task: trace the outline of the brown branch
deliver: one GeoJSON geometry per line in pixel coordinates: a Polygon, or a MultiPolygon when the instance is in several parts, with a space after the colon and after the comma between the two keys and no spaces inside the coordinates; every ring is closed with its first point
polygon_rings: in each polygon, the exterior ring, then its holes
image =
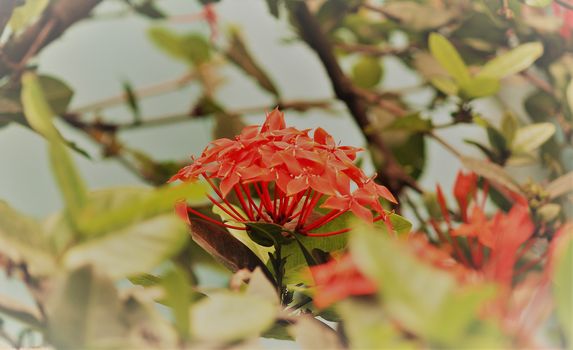
{"type": "MultiPolygon", "coordinates": [[[[89,16],[94,7],[99,4],[102,0],[58,0],[60,1],[51,2],[39,20],[22,34],[9,41],[0,49],[7,60],[15,63],[22,62],[25,57],[29,55],[30,49],[39,36],[46,31],[45,27],[53,26],[42,42],[34,50],[34,55],[44,47],[61,36],[68,28],[78,21],[89,16]],[[53,20],[54,24],[50,24],[53,20]]],[[[0,60],[0,79],[10,73],[11,67],[2,60],[0,60]]]]}
{"type": "Polygon", "coordinates": [[[376,147],[383,154],[385,164],[378,167],[378,179],[390,188],[395,194],[399,194],[405,185],[419,192],[422,191],[418,185],[403,169],[395,158],[391,150],[386,144],[378,132],[369,132],[370,124],[367,112],[367,106],[361,96],[357,93],[350,80],[346,77],[338,63],[329,40],[323,32],[317,19],[313,16],[304,2],[290,2],[288,5],[300,31],[301,38],[315,51],[323,65],[330,79],[336,96],[345,103],[352,116],[362,131],[368,142],[376,147]]]}

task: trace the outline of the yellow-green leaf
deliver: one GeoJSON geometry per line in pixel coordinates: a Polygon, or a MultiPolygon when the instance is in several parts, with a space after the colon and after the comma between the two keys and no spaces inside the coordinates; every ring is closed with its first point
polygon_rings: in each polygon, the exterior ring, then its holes
{"type": "Polygon", "coordinates": [[[444,69],[455,79],[457,83],[467,83],[471,77],[468,68],[458,52],[452,44],[443,35],[436,33],[431,33],[429,40],[429,48],[431,53],[444,69]]]}
{"type": "Polygon", "coordinates": [[[543,53],[543,47],[541,43],[537,42],[532,42],[530,43],[523,44],[505,53],[500,55],[486,63],[478,74],[478,77],[487,77],[500,79],[519,72],[531,66],[543,53]]]}
{"type": "Polygon", "coordinates": [[[461,93],[460,94],[462,98],[472,99],[484,97],[494,95],[499,89],[500,85],[499,80],[495,78],[485,77],[473,77],[469,81],[460,84],[461,93]]]}
{"type": "Polygon", "coordinates": [[[352,73],[351,77],[353,82],[358,86],[364,88],[372,88],[376,86],[380,81],[383,75],[383,67],[379,58],[367,56],[363,56],[356,62],[352,69],[352,73]]]}
{"type": "Polygon", "coordinates": [[[446,95],[450,96],[454,96],[458,94],[459,88],[457,84],[451,79],[448,77],[446,77],[437,76],[430,79],[431,84],[437,89],[446,95]]]}
{"type": "Polygon", "coordinates": [[[551,123],[535,123],[523,127],[517,130],[511,147],[512,152],[519,153],[528,153],[533,151],[539,147],[551,138],[555,134],[556,130],[555,125],[551,123]]]}

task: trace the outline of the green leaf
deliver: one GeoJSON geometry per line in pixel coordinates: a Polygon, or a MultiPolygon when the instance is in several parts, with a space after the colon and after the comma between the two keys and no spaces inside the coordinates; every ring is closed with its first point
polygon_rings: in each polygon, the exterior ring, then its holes
{"type": "Polygon", "coordinates": [[[410,340],[405,339],[400,329],[390,321],[381,306],[371,301],[363,301],[356,299],[347,299],[338,303],[336,308],[344,322],[344,330],[350,344],[350,348],[355,349],[417,349],[416,344],[410,340]]]}
{"type": "Polygon", "coordinates": [[[22,77],[22,84],[21,99],[25,115],[30,125],[47,139],[49,143],[48,147],[52,170],[63,196],[70,219],[74,222],[77,215],[86,202],[86,188],[74,165],[59,133],[52,123],[53,112],[46,99],[37,76],[30,72],[26,72],[22,77]]]}
{"type": "Polygon", "coordinates": [[[419,113],[415,113],[402,117],[398,117],[386,128],[392,130],[405,130],[415,132],[424,132],[432,130],[433,126],[431,120],[422,118],[419,113]]]}
{"type": "Polygon", "coordinates": [[[551,199],[557,198],[573,190],[573,171],[565,174],[554,180],[547,186],[545,190],[551,199]]]}
{"type": "Polygon", "coordinates": [[[465,99],[472,99],[485,97],[493,95],[499,91],[500,85],[499,80],[495,78],[485,77],[473,77],[468,81],[460,84],[460,96],[465,99]]]}
{"type": "Polygon", "coordinates": [[[141,121],[141,113],[137,97],[131,85],[128,81],[124,81],[123,83],[123,87],[124,93],[127,98],[127,102],[130,109],[133,115],[135,124],[136,123],[140,123],[141,121]]]}
{"type": "Polygon", "coordinates": [[[449,96],[453,96],[457,95],[459,91],[459,87],[453,80],[448,77],[445,77],[437,76],[430,79],[430,83],[437,89],[444,94],[449,96]]]}
{"type": "Polygon", "coordinates": [[[556,310],[558,319],[567,338],[569,343],[573,342],[573,300],[571,297],[573,294],[573,233],[570,228],[566,235],[568,236],[563,236],[564,244],[558,247],[552,277],[552,292],[556,305],[556,310]]]}
{"type": "Polygon", "coordinates": [[[38,77],[41,88],[48,103],[55,115],[60,115],[66,112],[73,96],[73,90],[68,85],[58,78],[46,75],[39,75],[38,77]]]}
{"type": "Polygon", "coordinates": [[[142,2],[133,4],[131,0],[124,0],[127,4],[133,8],[137,13],[151,19],[162,19],[166,17],[164,13],[157,7],[154,0],[146,0],[142,2]]]}
{"type": "Polygon", "coordinates": [[[21,31],[34,22],[42,13],[47,6],[50,0],[26,0],[24,5],[15,8],[9,21],[8,25],[12,31],[17,33],[21,31]]]}
{"type": "Polygon", "coordinates": [[[397,214],[394,213],[390,214],[390,221],[392,225],[392,227],[394,231],[397,235],[406,235],[410,233],[412,229],[412,223],[402,216],[401,216],[397,214]]]}
{"type": "Polygon", "coordinates": [[[173,211],[175,201],[184,200],[191,205],[203,205],[208,203],[205,193],[209,192],[209,186],[202,182],[190,182],[174,185],[167,185],[154,189],[139,187],[125,187],[102,190],[90,193],[86,206],[79,214],[78,219],[80,233],[86,237],[92,237],[102,235],[111,231],[120,229],[148,218],[161,214],[173,211]]]}
{"type": "Polygon", "coordinates": [[[431,53],[440,64],[455,80],[459,84],[465,84],[469,82],[471,77],[468,69],[466,65],[456,49],[445,37],[437,33],[431,33],[429,39],[429,48],[431,53]]]}
{"type": "Polygon", "coordinates": [[[543,54],[543,45],[538,42],[532,42],[523,44],[491,60],[484,65],[476,77],[486,77],[500,79],[519,72],[528,68],[543,54]]]}
{"type": "Polygon", "coordinates": [[[247,74],[256,80],[260,87],[261,87],[275,96],[278,97],[279,93],[273,81],[269,77],[267,73],[263,70],[258,62],[254,58],[248,49],[237,28],[233,28],[230,32],[230,45],[226,51],[226,55],[233,63],[247,74]]]}
{"type": "Polygon", "coordinates": [[[38,78],[34,73],[26,72],[22,77],[21,101],[25,115],[29,124],[31,125],[33,129],[51,141],[56,141],[61,140],[61,136],[53,124],[52,120],[54,113],[47,101],[38,78]]]}
{"type": "Polygon", "coordinates": [[[512,144],[515,137],[516,132],[519,126],[518,121],[514,114],[508,112],[503,115],[501,126],[501,132],[508,144],[512,144]]]}
{"type": "Polygon", "coordinates": [[[183,248],[188,237],[187,229],[182,220],[173,214],[164,214],[138,223],[115,232],[111,232],[100,238],[96,238],[72,247],[63,258],[64,265],[69,268],[73,268],[87,264],[92,264],[107,272],[112,278],[117,279],[133,276],[150,271],[164,261],[173,256],[183,248]]]}
{"type": "Polygon", "coordinates": [[[554,135],[556,131],[555,125],[551,123],[535,123],[519,128],[516,132],[513,142],[511,146],[511,150],[516,153],[528,153],[533,151],[549,140],[554,135]]]}
{"type": "Polygon", "coordinates": [[[520,187],[507,172],[500,166],[496,164],[491,162],[469,157],[462,157],[461,159],[462,163],[465,167],[490,181],[497,183],[512,191],[516,193],[522,193],[520,187]]]}
{"type": "Polygon", "coordinates": [[[282,0],[265,0],[267,4],[269,11],[273,17],[278,18],[279,16],[279,7],[282,0]]]}
{"type": "Polygon", "coordinates": [[[507,149],[507,143],[504,136],[496,129],[488,125],[486,128],[487,135],[491,146],[492,146],[494,150],[496,150],[498,154],[501,153],[505,152],[507,149]]]}
{"type": "Polygon", "coordinates": [[[105,345],[109,348],[113,346],[120,347],[127,345],[124,340],[127,334],[128,328],[122,321],[121,303],[116,288],[111,280],[97,272],[91,266],[85,266],[69,273],[56,289],[47,306],[47,314],[51,320],[57,320],[57,322],[50,322],[48,333],[50,341],[59,349],[77,349],[90,347],[95,348],[105,345]]]}
{"type": "Polygon", "coordinates": [[[193,65],[199,65],[206,62],[210,59],[211,53],[209,43],[201,36],[195,34],[181,35],[175,33],[163,27],[153,27],[148,30],[148,35],[151,41],[159,48],[172,57],[193,65]]]}
{"type": "Polygon", "coordinates": [[[454,13],[446,9],[428,4],[424,4],[414,1],[395,1],[391,2],[385,3],[383,8],[384,14],[395,20],[399,21],[400,25],[405,27],[410,28],[414,31],[419,32],[441,27],[445,25],[453,19],[454,13]]]}
{"type": "Polygon", "coordinates": [[[263,222],[249,222],[245,224],[248,228],[247,232],[250,238],[259,244],[264,246],[277,245],[283,245],[287,244],[292,241],[283,235],[283,233],[286,230],[281,226],[276,224],[263,222]]]}
{"type": "Polygon", "coordinates": [[[231,293],[217,293],[203,299],[195,304],[191,310],[191,328],[192,334],[197,340],[216,343],[228,343],[244,339],[249,339],[258,336],[273,325],[278,312],[277,306],[265,299],[255,295],[231,293]]]}
{"type": "Polygon", "coordinates": [[[52,250],[44,236],[44,231],[40,224],[33,219],[23,215],[11,207],[4,201],[0,201],[0,253],[16,263],[26,263],[31,274],[35,276],[47,274],[55,270],[56,265],[56,261],[52,250]]]}
{"type": "Polygon", "coordinates": [[[189,280],[185,272],[180,268],[174,265],[163,277],[161,280],[161,284],[165,292],[164,300],[164,304],[170,308],[174,317],[175,327],[178,333],[182,339],[188,339],[190,334],[190,314],[191,300],[190,295],[191,293],[189,280]]]}
{"type": "Polygon", "coordinates": [[[352,69],[352,73],[351,78],[354,84],[360,87],[365,88],[373,88],[379,83],[382,78],[383,74],[383,67],[380,59],[376,57],[362,56],[354,65],[352,69]]]}

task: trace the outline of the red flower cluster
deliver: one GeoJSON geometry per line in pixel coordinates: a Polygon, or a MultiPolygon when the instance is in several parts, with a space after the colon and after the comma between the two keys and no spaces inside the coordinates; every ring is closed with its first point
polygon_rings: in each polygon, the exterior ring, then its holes
{"type": "Polygon", "coordinates": [[[516,263],[531,246],[533,239],[520,251],[521,246],[532,237],[535,227],[530,215],[526,199],[520,196],[513,195],[516,202],[508,213],[498,212],[490,219],[484,212],[484,208],[488,193],[487,182],[484,187],[481,203],[478,202],[477,182],[478,178],[476,174],[464,174],[459,172],[454,188],[454,195],[457,200],[462,223],[454,229],[452,222],[441,187],[437,188],[438,199],[448,230],[451,240],[447,238],[443,231],[435,221],[430,221],[442,242],[450,242],[453,247],[453,255],[461,262],[467,266],[482,271],[487,278],[509,285],[514,275],[514,267],[516,263]],[[465,237],[467,243],[465,249],[459,244],[458,237],[465,237]]]}
{"type": "MultiPolygon", "coordinates": [[[[276,109],[268,114],[263,126],[249,126],[233,139],[224,138],[213,141],[192,164],[181,169],[170,181],[180,180],[187,181],[202,177],[209,183],[221,201],[209,196],[214,205],[218,206],[237,222],[268,222],[287,227],[297,233],[310,236],[326,236],[348,231],[348,229],[331,232],[313,234],[311,232],[349,211],[366,221],[371,222],[388,218],[380,202],[381,197],[396,204],[396,200],[386,187],[377,184],[353,163],[360,149],[348,146],[338,146],[330,134],[319,127],[311,138],[308,131],[285,126],[284,114],[276,109]],[[331,210],[326,215],[311,221],[313,211],[318,206],[331,210]],[[229,203],[227,196],[234,192],[242,212],[229,203]]],[[[214,221],[189,207],[187,210],[206,220],[214,221]]],[[[214,222],[224,226],[240,229],[240,227],[214,222]]]]}

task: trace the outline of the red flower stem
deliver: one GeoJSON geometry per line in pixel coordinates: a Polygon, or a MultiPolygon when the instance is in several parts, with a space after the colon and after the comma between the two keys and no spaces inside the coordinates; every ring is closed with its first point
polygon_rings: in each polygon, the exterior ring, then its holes
{"type": "Polygon", "coordinates": [[[275,218],[274,211],[275,213],[275,208],[273,205],[270,194],[268,190],[268,187],[266,182],[263,182],[260,184],[263,195],[266,200],[268,205],[268,209],[267,209],[269,213],[273,218],[274,219],[275,218]]]}
{"type": "Polygon", "coordinates": [[[272,210],[270,203],[268,200],[268,199],[263,193],[262,189],[258,188],[261,186],[257,183],[253,183],[253,187],[254,187],[261,200],[261,204],[265,209],[267,212],[271,212],[272,210]]]}
{"type": "MultiPolygon", "coordinates": [[[[261,200],[260,206],[259,204],[257,207],[257,205],[254,201],[250,193],[249,186],[242,183],[241,184],[242,188],[246,195],[249,202],[249,204],[253,206],[257,212],[259,216],[259,218],[262,218],[263,217],[262,208],[263,205],[261,200]]],[[[254,184],[253,186],[253,188],[254,186],[256,191],[256,187],[254,184]]]]}
{"type": "Polygon", "coordinates": [[[241,221],[247,221],[242,215],[240,216],[235,215],[234,213],[230,211],[218,202],[216,199],[209,195],[207,195],[207,196],[211,202],[222,210],[236,221],[240,222],[241,221]]]}
{"type": "Polygon", "coordinates": [[[352,229],[349,228],[345,228],[347,229],[341,229],[341,230],[323,233],[318,233],[314,234],[302,232],[298,232],[301,234],[305,236],[312,237],[325,237],[332,236],[348,232],[352,229]]]}
{"type": "Polygon", "coordinates": [[[254,221],[255,221],[251,206],[246,203],[242,193],[238,185],[234,185],[234,191],[240,203],[242,208],[248,216],[249,220],[254,221]]]}
{"type": "MultiPolygon", "coordinates": [[[[484,210],[488,196],[490,187],[488,181],[484,181],[482,192],[483,194],[481,206],[482,211],[484,210]]],[[[476,202],[477,204],[477,201],[476,202]]]]}
{"type": "Polygon", "coordinates": [[[302,206],[300,210],[295,214],[294,214],[289,218],[292,219],[303,214],[304,213],[309,200],[312,196],[312,194],[313,190],[309,188],[302,206]]]}
{"type": "MultiPolygon", "coordinates": [[[[228,200],[226,200],[222,194],[212,181],[203,173],[203,176],[207,181],[222,201],[223,202],[235,213],[237,217],[243,217],[233,206],[228,200]]],[[[214,204],[215,202],[217,202],[212,200],[214,204]]],[[[237,220],[240,221],[242,220],[237,220]]]]}
{"type": "Polygon", "coordinates": [[[319,200],[322,195],[316,191],[312,191],[311,199],[308,203],[307,201],[307,206],[302,210],[302,214],[299,221],[297,225],[298,229],[302,228],[305,224],[308,217],[312,211],[314,207],[318,201],[317,199],[318,197],[319,200]],[[319,194],[317,197],[317,192],[319,194]]]}
{"type": "Polygon", "coordinates": [[[192,213],[202,219],[215,224],[222,227],[240,230],[246,230],[246,228],[244,227],[234,226],[223,223],[213,219],[197,211],[190,207],[187,207],[187,211],[192,213]]]}
{"type": "MultiPolygon", "coordinates": [[[[466,257],[461,250],[455,237],[451,237],[451,242],[454,249],[455,253],[458,257],[466,266],[470,266],[470,264],[466,257]]],[[[444,242],[448,242],[449,241],[433,219],[430,219],[430,223],[438,235],[440,239],[444,242]]]]}
{"type": "Polygon", "coordinates": [[[297,200],[292,202],[291,207],[288,214],[288,220],[291,220],[296,217],[302,213],[302,209],[305,205],[306,201],[308,200],[308,196],[311,190],[312,189],[308,189],[307,191],[301,192],[301,195],[295,199],[297,200]],[[298,212],[294,213],[303,197],[305,197],[305,200],[304,200],[300,210],[298,212]]]}
{"type": "Polygon", "coordinates": [[[315,221],[306,226],[302,228],[302,230],[307,232],[317,228],[335,219],[344,213],[346,211],[344,211],[333,209],[328,213],[315,221]]]}

